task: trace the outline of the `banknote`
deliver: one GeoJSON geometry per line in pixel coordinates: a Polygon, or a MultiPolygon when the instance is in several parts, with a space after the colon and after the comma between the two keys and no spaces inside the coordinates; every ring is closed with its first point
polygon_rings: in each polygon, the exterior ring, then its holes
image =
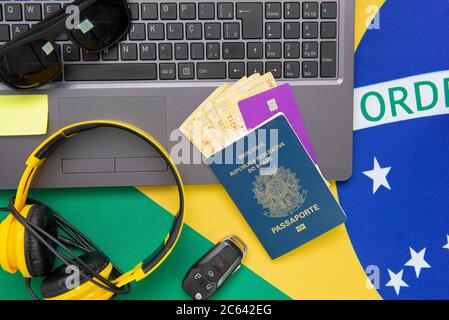
{"type": "Polygon", "coordinates": [[[183,123],[180,127],[180,129],[189,139],[191,136],[193,122],[199,118],[201,112],[203,112],[204,106],[225,92],[230,86],[228,83],[224,83],[213,91],[199,106],[195,109],[183,123]]]}
{"type": "Polygon", "coordinates": [[[262,75],[256,73],[248,77],[243,77],[232,85],[227,83],[220,86],[200,104],[184,122],[180,127],[181,131],[204,156],[208,157],[221,150],[246,133],[247,130],[238,106],[238,102],[251,96],[272,88],[277,85],[272,74],[269,73],[262,75]]]}
{"type": "Polygon", "coordinates": [[[248,81],[237,87],[233,90],[232,94],[224,94],[219,96],[220,102],[220,108],[221,112],[219,114],[223,123],[223,126],[226,133],[225,138],[225,145],[229,145],[247,133],[247,129],[238,105],[240,101],[265,91],[273,88],[277,86],[275,79],[271,73],[267,73],[259,77],[255,77],[253,81],[248,81]]]}
{"type": "Polygon", "coordinates": [[[215,128],[220,131],[222,136],[222,140],[226,141],[230,139],[228,129],[225,125],[222,114],[224,114],[227,106],[225,102],[226,98],[231,96],[237,92],[240,87],[255,80],[261,76],[259,74],[255,74],[247,78],[245,77],[241,79],[234,84],[227,90],[213,99],[212,102],[207,104],[204,109],[212,123],[215,128]]]}
{"type": "Polygon", "coordinates": [[[181,132],[206,156],[209,156],[217,152],[223,148],[223,142],[221,138],[221,135],[211,123],[204,110],[205,106],[212,102],[218,96],[226,91],[231,86],[226,83],[219,87],[199,106],[193,112],[180,127],[181,132]]]}

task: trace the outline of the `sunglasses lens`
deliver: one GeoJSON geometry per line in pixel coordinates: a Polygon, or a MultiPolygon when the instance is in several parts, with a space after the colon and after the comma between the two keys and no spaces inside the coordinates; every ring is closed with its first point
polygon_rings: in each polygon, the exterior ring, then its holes
{"type": "Polygon", "coordinates": [[[4,81],[5,81],[15,88],[26,89],[37,87],[54,79],[59,74],[61,67],[56,50],[57,50],[52,43],[45,40],[39,40],[22,46],[10,49],[5,49],[0,56],[0,74],[4,81]]]}
{"type": "Polygon", "coordinates": [[[71,31],[74,39],[81,46],[88,50],[95,51],[99,51],[104,49],[121,39],[129,27],[130,22],[128,13],[128,9],[124,0],[106,0],[102,1],[99,1],[81,12],[80,17],[80,22],[79,27],[71,31]]]}

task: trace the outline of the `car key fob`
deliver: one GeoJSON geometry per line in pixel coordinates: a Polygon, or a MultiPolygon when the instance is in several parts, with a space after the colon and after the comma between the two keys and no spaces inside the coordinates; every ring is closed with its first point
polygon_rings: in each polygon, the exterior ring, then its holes
{"type": "Polygon", "coordinates": [[[188,295],[197,300],[204,300],[215,294],[218,290],[235,271],[239,268],[247,250],[245,243],[239,238],[235,236],[230,236],[219,243],[207,253],[189,270],[184,279],[182,285],[188,295]]]}

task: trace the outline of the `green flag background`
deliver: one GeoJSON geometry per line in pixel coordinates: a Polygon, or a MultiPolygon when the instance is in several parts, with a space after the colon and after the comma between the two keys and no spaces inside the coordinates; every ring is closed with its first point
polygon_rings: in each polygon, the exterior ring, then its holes
{"type": "MultiPolygon", "coordinates": [[[[30,197],[45,203],[61,214],[96,243],[123,271],[129,270],[154,251],[163,240],[171,225],[173,218],[171,214],[133,187],[117,188],[52,189],[32,190],[30,197]]],[[[182,279],[191,266],[214,245],[208,240],[185,224],[178,244],[165,262],[151,275],[142,281],[133,283],[132,292],[128,295],[119,296],[118,299],[188,299],[181,286],[182,279]]],[[[214,297],[216,299],[288,299],[290,298],[243,265],[240,270],[226,283],[214,297]]],[[[24,284],[24,280],[19,273],[10,274],[0,270],[0,299],[30,299],[24,284]]],[[[11,191],[0,191],[0,206],[6,206],[9,196],[15,192],[11,191]]],[[[33,286],[37,289],[41,280],[35,280],[33,286]]],[[[7,214],[1,214],[0,219],[4,218],[7,214]]]]}

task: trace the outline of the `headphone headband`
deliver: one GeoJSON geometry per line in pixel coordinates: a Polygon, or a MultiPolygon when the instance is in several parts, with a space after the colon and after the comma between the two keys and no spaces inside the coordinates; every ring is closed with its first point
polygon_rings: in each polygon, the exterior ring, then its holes
{"type": "Polygon", "coordinates": [[[61,143],[69,139],[73,136],[81,132],[92,130],[99,127],[111,127],[126,131],[140,138],[152,146],[161,156],[167,162],[168,166],[174,177],[178,188],[180,206],[170,231],[161,245],[154,253],[138,264],[132,269],[113,281],[120,287],[125,285],[134,280],[138,281],[146,277],[160,265],[168,256],[171,252],[179,238],[183,226],[184,214],[184,186],[180,174],[165,148],[154,138],[142,130],[132,125],[122,122],[110,120],[95,120],[91,121],[81,122],[64,127],[51,135],[34,150],[26,161],[26,167],[19,184],[13,207],[20,212],[25,206],[30,186],[39,166],[44,162],[61,143]]]}

